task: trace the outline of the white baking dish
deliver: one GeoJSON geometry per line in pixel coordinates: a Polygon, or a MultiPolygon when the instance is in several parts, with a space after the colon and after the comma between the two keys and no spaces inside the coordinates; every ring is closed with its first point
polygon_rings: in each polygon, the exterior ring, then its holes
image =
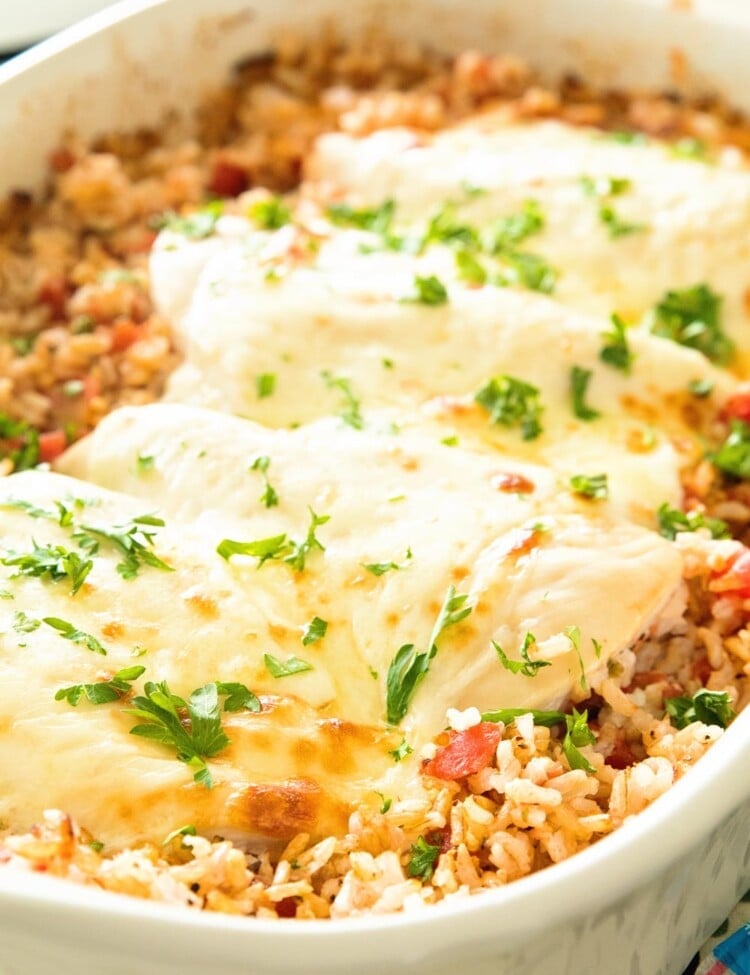
{"type": "MultiPolygon", "coordinates": [[[[188,912],[108,894],[35,875],[22,878],[0,870],[0,975],[134,975],[205,975],[206,971],[230,975],[352,975],[383,975],[406,970],[412,975],[453,975],[461,969],[476,975],[676,975],[750,884],[750,713],[745,713],[699,766],[657,803],[606,840],[569,861],[500,890],[426,909],[416,915],[320,922],[267,922],[188,912]]],[[[460,0],[309,0],[138,0],[102,13],[0,69],[0,191],[36,185],[43,175],[46,154],[66,127],[85,133],[152,123],[174,105],[188,110],[206,84],[219,82],[235,59],[266,50],[285,23],[302,30],[330,17],[341,30],[359,31],[375,18],[393,33],[452,50],[473,46],[519,53],[550,74],[573,68],[599,81],[657,86],[669,84],[670,52],[678,47],[688,58],[687,86],[716,88],[740,106],[750,108],[750,7],[725,1],[707,0],[689,12],[660,0],[473,0],[471,10],[460,0]]]]}

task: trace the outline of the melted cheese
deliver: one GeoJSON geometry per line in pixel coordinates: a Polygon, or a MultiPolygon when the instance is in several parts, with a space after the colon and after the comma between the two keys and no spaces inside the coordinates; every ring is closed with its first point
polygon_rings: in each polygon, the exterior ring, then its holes
{"type": "Polygon", "coordinates": [[[623,145],[600,132],[549,121],[509,126],[501,114],[489,113],[433,136],[402,129],[385,130],[360,140],[338,133],[322,137],[307,167],[308,195],[325,200],[343,196],[355,206],[374,205],[393,198],[404,221],[420,221],[448,201],[457,201],[460,219],[479,227],[520,210],[529,197],[538,201],[546,222],[543,232],[528,239],[521,247],[542,255],[561,273],[554,293],[557,299],[589,313],[607,316],[615,309],[630,319],[638,319],[668,291],[706,282],[723,298],[723,324],[742,352],[737,365],[744,372],[750,365],[749,317],[746,296],[750,284],[750,241],[746,232],[750,217],[750,173],[679,158],[658,143],[623,145]],[[627,191],[600,201],[583,193],[581,177],[630,180],[627,191]],[[599,203],[609,203],[621,220],[644,227],[643,231],[612,238],[599,216],[599,203]],[[462,185],[487,191],[473,198],[461,192],[462,185]]]}

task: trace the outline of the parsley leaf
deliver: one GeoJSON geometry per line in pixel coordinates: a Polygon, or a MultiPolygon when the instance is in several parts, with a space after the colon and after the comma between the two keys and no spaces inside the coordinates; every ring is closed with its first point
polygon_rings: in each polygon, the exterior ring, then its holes
{"type": "Polygon", "coordinates": [[[585,475],[581,474],[572,476],[570,480],[571,488],[575,494],[594,500],[605,500],[609,497],[608,490],[608,481],[606,473],[594,475],[585,475]]]}
{"type": "Polygon", "coordinates": [[[705,528],[709,530],[712,538],[718,539],[731,537],[727,523],[717,518],[711,518],[698,511],[684,512],[672,507],[665,501],[657,510],[657,516],[660,534],[666,538],[674,540],[678,532],[692,532],[705,528]]]}
{"type": "Polygon", "coordinates": [[[393,200],[387,200],[377,207],[356,209],[345,203],[330,205],[327,209],[327,214],[332,223],[342,226],[347,226],[384,235],[389,234],[395,212],[395,204],[393,200]]]}
{"type": "Polygon", "coordinates": [[[673,156],[680,158],[700,161],[705,162],[709,161],[707,144],[701,139],[693,137],[682,137],[670,145],[670,151],[673,156]]]}
{"type": "Polygon", "coordinates": [[[527,252],[517,251],[504,251],[501,256],[506,266],[500,273],[495,283],[501,286],[517,284],[532,290],[547,294],[553,292],[557,278],[557,272],[539,255],[527,252]]]}
{"type": "Polygon", "coordinates": [[[56,630],[63,638],[80,645],[85,646],[88,650],[101,655],[107,655],[107,651],[94,636],[78,629],[71,623],[61,619],[53,617],[45,617],[42,621],[50,627],[56,630]]]}
{"type": "Polygon", "coordinates": [[[264,656],[264,663],[268,671],[274,678],[278,679],[313,670],[313,666],[308,662],[295,656],[290,656],[286,661],[282,661],[267,652],[264,656]]]}
{"type": "Polygon", "coordinates": [[[543,408],[540,401],[540,392],[537,387],[510,376],[505,375],[488,380],[474,396],[475,401],[489,412],[491,422],[508,427],[520,426],[523,440],[533,440],[542,433],[540,419],[543,408]]]}
{"type": "Polygon", "coordinates": [[[132,682],[139,678],[146,671],[144,666],[133,666],[119,670],[111,679],[94,683],[76,684],[61,688],[55,694],[55,701],[66,700],[71,706],[76,707],[83,696],[92,704],[96,705],[108,703],[118,700],[131,690],[132,682]]]}
{"type": "Polygon", "coordinates": [[[421,834],[410,849],[410,858],[407,865],[407,871],[410,877],[420,878],[424,883],[431,878],[440,852],[440,845],[430,845],[421,834]]]}
{"type": "Polygon", "coordinates": [[[530,713],[533,717],[534,723],[540,726],[552,727],[565,721],[566,716],[563,712],[537,710],[530,708],[504,708],[481,713],[482,722],[501,722],[507,725],[514,722],[516,718],[530,713]]]}
{"type": "Polygon", "coordinates": [[[144,454],[139,451],[136,458],[136,467],[137,473],[145,473],[153,470],[155,461],[155,456],[144,454]]]}
{"type": "Polygon", "coordinates": [[[315,615],[311,621],[307,623],[304,629],[302,640],[302,645],[310,645],[325,637],[328,627],[328,622],[315,615]]]}
{"type": "Polygon", "coordinates": [[[344,407],[339,415],[346,424],[357,430],[361,430],[365,424],[362,416],[360,400],[355,396],[349,380],[342,376],[335,376],[327,370],[324,370],[321,375],[328,389],[340,391],[343,395],[344,407]]]}
{"type": "Polygon", "coordinates": [[[274,393],[276,385],[276,375],[272,373],[262,373],[256,376],[256,394],[258,399],[270,397],[274,393]]]}
{"type": "Polygon", "coordinates": [[[224,203],[220,200],[216,200],[186,216],[180,215],[172,211],[168,211],[151,221],[152,229],[161,230],[166,229],[194,240],[203,239],[212,235],[215,231],[217,223],[224,210],[224,203]]]}
{"type": "Polygon", "coordinates": [[[485,284],[488,276],[487,271],[471,250],[467,249],[462,249],[455,252],[455,265],[458,278],[472,285],[480,286],[485,284]]]}
{"type": "Polygon", "coordinates": [[[586,195],[601,198],[605,198],[620,195],[630,190],[632,184],[630,179],[621,177],[603,176],[592,177],[587,175],[581,177],[580,183],[583,190],[586,195]]]}
{"type": "Polygon", "coordinates": [[[165,523],[161,518],[150,514],[136,517],[124,524],[114,526],[110,529],[82,524],[74,533],[73,537],[88,554],[94,555],[98,552],[101,542],[109,543],[124,556],[116,566],[117,573],[125,580],[132,580],[144,565],[170,572],[175,570],[151,551],[155,534],[150,528],[163,527],[165,523]]]}
{"type": "Polygon", "coordinates": [[[291,221],[291,211],[280,196],[274,195],[269,198],[258,200],[249,207],[247,212],[248,216],[258,224],[262,229],[271,230],[279,229],[291,221]]]}
{"type": "Polygon", "coordinates": [[[571,769],[582,769],[590,774],[595,773],[595,769],[579,750],[580,747],[595,743],[596,739],[588,725],[588,711],[578,712],[574,707],[571,715],[565,715],[566,733],[563,743],[563,750],[571,769]]]}
{"type": "Polygon", "coordinates": [[[282,555],[289,551],[289,544],[286,533],[254,541],[246,542],[227,539],[222,540],[217,547],[216,552],[227,561],[234,555],[245,555],[259,559],[258,567],[262,566],[266,561],[280,559],[282,555]]]}
{"type": "Polygon", "coordinates": [[[392,756],[395,762],[400,762],[410,754],[413,753],[413,749],[404,738],[398,746],[394,749],[389,751],[388,754],[392,756]]]}
{"type": "Polygon", "coordinates": [[[605,205],[600,207],[598,212],[601,223],[605,225],[611,238],[615,239],[624,236],[643,231],[645,228],[643,224],[628,222],[622,219],[610,205],[605,205]]]}
{"type": "Polygon", "coordinates": [[[473,607],[465,605],[469,595],[456,593],[455,588],[452,584],[448,591],[430,636],[427,651],[418,652],[413,644],[407,644],[400,647],[389,666],[387,677],[387,719],[389,724],[398,724],[407,712],[411,700],[419,684],[427,674],[431,662],[438,650],[437,641],[446,629],[460,622],[470,614],[473,607]]]}
{"type": "Polygon", "coordinates": [[[585,669],[580,647],[581,634],[578,626],[566,627],[563,632],[568,638],[578,658],[581,671],[580,682],[581,689],[585,691],[588,690],[588,685],[586,680],[585,669]]]}
{"type": "Polygon", "coordinates": [[[476,230],[470,226],[460,223],[456,217],[455,208],[450,204],[445,204],[430,218],[422,244],[422,248],[431,243],[440,243],[450,246],[455,245],[475,248],[479,246],[479,238],[476,230]]]}
{"type": "Polygon", "coordinates": [[[270,465],[270,458],[264,455],[260,455],[253,460],[250,466],[249,470],[260,472],[264,480],[264,490],[259,500],[268,508],[278,505],[278,495],[276,491],[270,483],[267,473],[270,465]]]}
{"type": "Polygon", "coordinates": [[[611,316],[612,327],[609,331],[602,333],[602,337],[606,340],[599,353],[600,360],[629,375],[634,357],[628,346],[625,322],[615,312],[611,316]]]}
{"type": "Polygon", "coordinates": [[[504,668],[514,674],[520,674],[527,677],[534,677],[541,668],[552,665],[550,661],[540,660],[532,661],[529,656],[529,649],[537,643],[533,633],[527,632],[520,650],[521,661],[515,661],[510,659],[499,645],[493,640],[492,645],[497,653],[501,663],[504,668]]]}
{"type": "Polygon", "coordinates": [[[195,781],[209,788],[214,784],[205,760],[216,755],[231,743],[222,729],[218,699],[219,693],[216,683],[207,684],[195,690],[186,701],[171,692],[166,681],[157,683],[147,681],[143,695],[133,699],[133,708],[126,709],[126,713],[138,718],[138,723],[130,730],[131,734],[143,737],[175,750],[177,759],[188,765],[193,771],[195,781]],[[184,723],[183,716],[187,718],[188,723],[184,723]]]}
{"type": "Polygon", "coordinates": [[[318,515],[309,507],[311,520],[306,537],[302,542],[290,541],[291,551],[284,559],[285,563],[291,566],[295,571],[300,572],[305,569],[307,556],[314,550],[325,551],[325,547],[316,536],[315,532],[316,528],[325,524],[330,520],[330,515],[318,515]]]}
{"type": "Polygon", "coordinates": [[[17,611],[14,615],[13,629],[19,633],[29,633],[34,631],[41,626],[41,621],[37,619],[27,616],[25,612],[21,611],[17,611]]]}
{"type": "Polygon", "coordinates": [[[20,553],[9,551],[0,561],[3,565],[17,567],[17,574],[39,578],[47,575],[54,583],[67,578],[72,582],[71,595],[76,595],[94,565],[90,559],[83,559],[74,551],[70,551],[61,546],[40,546],[32,539],[32,552],[20,553]]]}
{"type": "Polygon", "coordinates": [[[571,369],[570,376],[572,407],[574,413],[580,420],[591,421],[601,416],[598,411],[586,405],[585,400],[588,385],[593,373],[587,369],[574,365],[571,369]]]}
{"type": "Polygon", "coordinates": [[[188,835],[193,836],[197,836],[197,830],[195,826],[191,824],[187,824],[172,831],[166,836],[161,845],[165,846],[171,843],[176,838],[188,835]]]}
{"type": "Polygon", "coordinates": [[[225,697],[223,708],[224,712],[237,712],[243,710],[258,712],[262,709],[260,702],[256,695],[243,684],[239,682],[229,682],[215,681],[218,694],[225,697]]]}
{"type": "Polygon", "coordinates": [[[730,432],[723,444],[719,446],[717,450],[707,455],[709,460],[720,470],[729,475],[743,479],[750,478],[750,425],[741,420],[730,420],[730,432]]]}
{"type": "Polygon", "coordinates": [[[448,302],[449,298],[447,290],[444,285],[435,275],[423,276],[416,274],[414,277],[414,284],[415,294],[411,297],[405,298],[404,301],[432,306],[442,305],[448,302]]]}
{"type": "Polygon", "coordinates": [[[522,210],[518,213],[503,217],[490,226],[484,236],[484,245],[486,250],[494,255],[498,255],[520,243],[530,236],[541,232],[545,226],[545,219],[538,202],[533,199],[527,199],[522,206],[522,210]]]}
{"type": "Polygon", "coordinates": [[[28,469],[36,466],[40,462],[39,449],[39,431],[23,420],[15,420],[0,411],[0,459],[9,458],[13,464],[13,470],[18,471],[28,469]]]}
{"type": "Polygon", "coordinates": [[[703,399],[709,397],[713,391],[714,387],[714,383],[711,379],[705,378],[693,380],[688,384],[688,389],[691,394],[697,398],[703,399]]]}
{"type": "Polygon", "coordinates": [[[413,558],[411,548],[408,548],[406,554],[404,562],[400,564],[392,561],[376,563],[361,563],[363,567],[372,574],[378,577],[390,571],[400,571],[407,568],[407,563],[413,558]]]}
{"type": "Polygon", "coordinates": [[[734,344],[723,331],[720,321],[722,298],[706,284],[700,284],[678,291],[668,291],[651,312],[651,331],[655,334],[699,351],[712,361],[720,365],[728,365],[734,354],[734,344]]]}
{"type": "Polygon", "coordinates": [[[681,729],[696,721],[709,725],[717,725],[722,728],[726,728],[736,716],[732,708],[728,694],[724,692],[714,692],[704,688],[695,693],[692,698],[686,696],[670,698],[665,701],[665,709],[670,718],[671,722],[676,728],[681,729]]]}

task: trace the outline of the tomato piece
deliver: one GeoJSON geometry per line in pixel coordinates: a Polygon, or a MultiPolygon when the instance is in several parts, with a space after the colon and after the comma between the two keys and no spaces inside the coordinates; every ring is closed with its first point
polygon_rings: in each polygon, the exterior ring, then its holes
{"type": "Polygon", "coordinates": [[[741,420],[750,424],[750,385],[745,384],[739,387],[737,391],[728,399],[722,411],[726,417],[741,420]]]}
{"type": "Polygon", "coordinates": [[[744,598],[750,598],[750,549],[746,549],[730,563],[727,569],[712,579],[709,584],[709,588],[712,592],[729,593],[744,598]]]}
{"type": "Polygon", "coordinates": [[[452,732],[449,744],[438,750],[435,756],[424,768],[425,773],[434,777],[448,780],[455,779],[474,774],[486,767],[491,761],[501,736],[500,728],[495,723],[483,722],[461,732],[452,732]]]}
{"type": "Polygon", "coordinates": [[[115,352],[122,352],[128,348],[141,337],[141,329],[132,321],[128,319],[123,319],[113,323],[110,330],[111,340],[111,350],[115,352]]]}
{"type": "Polygon", "coordinates": [[[52,430],[54,431],[44,432],[39,435],[39,461],[48,463],[53,461],[64,451],[67,446],[67,439],[63,430],[52,430]]]}
{"type": "Polygon", "coordinates": [[[236,196],[245,190],[248,185],[247,175],[243,169],[233,164],[223,160],[217,160],[214,164],[208,185],[208,189],[217,195],[227,197],[236,196]]]}
{"type": "Polygon", "coordinates": [[[615,742],[611,753],[605,760],[606,764],[615,769],[622,770],[636,763],[637,759],[628,743],[619,738],[615,742]]]}
{"type": "Polygon", "coordinates": [[[283,918],[292,918],[296,916],[297,902],[294,897],[286,897],[276,903],[276,912],[278,917],[283,918]]]}
{"type": "Polygon", "coordinates": [[[48,306],[54,318],[57,319],[64,317],[65,304],[68,296],[68,287],[66,279],[63,275],[55,275],[47,278],[41,286],[38,293],[38,301],[48,306]]]}
{"type": "Polygon", "coordinates": [[[59,147],[50,153],[48,161],[51,169],[58,173],[63,173],[70,169],[75,164],[75,158],[70,150],[64,147],[59,147]]]}

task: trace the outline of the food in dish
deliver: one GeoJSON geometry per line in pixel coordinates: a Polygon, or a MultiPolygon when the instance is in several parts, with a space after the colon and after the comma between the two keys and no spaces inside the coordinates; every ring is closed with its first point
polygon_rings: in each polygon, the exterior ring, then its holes
{"type": "Polygon", "coordinates": [[[585,848],[657,798],[716,742],[748,697],[746,489],[749,413],[743,375],[743,205],[749,179],[717,111],[711,149],[686,151],[686,132],[703,117],[696,109],[673,110],[673,147],[610,127],[648,119],[647,100],[586,99],[580,87],[545,100],[514,61],[464,55],[451,66],[395,62],[395,75],[412,93],[355,95],[304,82],[299,96],[279,91],[284,65],[246,68],[256,83],[220,98],[240,126],[266,119],[264,148],[241,132],[222,148],[204,120],[204,146],[157,147],[150,136],[105,139],[94,153],[73,144],[55,154],[56,191],[44,205],[18,197],[6,204],[6,249],[22,285],[8,300],[10,394],[20,393],[5,426],[8,478],[2,483],[4,674],[0,704],[5,868],[42,869],[113,890],[237,913],[304,918],[391,912],[506,883],[585,848]],[[487,103],[494,109],[430,135],[487,103]],[[352,131],[312,138],[338,121],[352,131]],[[553,112],[565,123],[518,119],[553,112]],[[56,472],[21,469],[54,460],[56,472]],[[303,154],[305,179],[290,190],[303,154]]]}

